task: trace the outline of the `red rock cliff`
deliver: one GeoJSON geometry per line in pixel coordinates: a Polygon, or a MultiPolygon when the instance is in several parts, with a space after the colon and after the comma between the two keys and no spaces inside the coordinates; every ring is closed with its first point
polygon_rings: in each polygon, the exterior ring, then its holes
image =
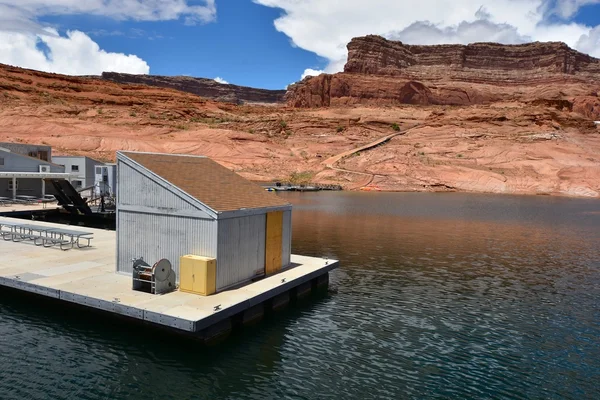
{"type": "Polygon", "coordinates": [[[481,104],[504,100],[529,102],[543,100],[567,102],[571,106],[585,103],[588,115],[592,103],[597,104],[596,95],[600,88],[600,60],[574,50],[559,42],[504,45],[493,43],[478,43],[467,45],[448,45],[416,46],[388,40],[378,36],[368,36],[354,39],[348,45],[348,60],[343,73],[308,78],[290,87],[286,95],[288,104],[297,107],[315,107],[351,104],[421,104],[460,105],[481,104]]]}
{"type": "Polygon", "coordinates": [[[378,36],[367,36],[353,39],[348,46],[348,60],[344,72],[378,75],[402,75],[405,71],[426,67],[442,67],[454,69],[468,69],[492,71],[513,72],[517,74],[538,73],[555,74],[574,74],[583,72],[600,73],[599,60],[569,48],[566,44],[559,42],[539,42],[517,45],[505,45],[494,43],[478,43],[466,45],[438,45],[428,46],[406,45],[398,41],[390,41],[378,36]]]}

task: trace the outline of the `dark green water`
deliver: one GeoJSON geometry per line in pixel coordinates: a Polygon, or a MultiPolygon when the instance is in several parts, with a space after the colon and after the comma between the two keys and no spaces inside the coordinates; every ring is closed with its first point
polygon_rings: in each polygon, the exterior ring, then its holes
{"type": "Polygon", "coordinates": [[[342,267],[331,275],[331,293],[277,315],[215,347],[207,348],[167,335],[146,334],[144,330],[109,319],[94,323],[95,317],[44,305],[0,291],[0,399],[371,399],[440,398],[600,399],[600,201],[556,198],[441,194],[316,193],[286,195],[295,206],[293,252],[341,259],[342,267]]]}

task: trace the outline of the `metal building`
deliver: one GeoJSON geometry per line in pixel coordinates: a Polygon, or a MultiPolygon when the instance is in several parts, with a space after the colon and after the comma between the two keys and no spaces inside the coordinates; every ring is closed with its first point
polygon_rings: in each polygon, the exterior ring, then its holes
{"type": "Polygon", "coordinates": [[[107,163],[103,165],[96,165],[95,170],[94,190],[96,195],[98,196],[102,195],[107,196],[115,196],[117,192],[117,165],[113,163],[107,163]]]}
{"type": "MultiPolygon", "coordinates": [[[[64,167],[38,158],[31,157],[22,153],[32,153],[29,149],[36,146],[23,146],[24,151],[19,153],[15,152],[4,147],[0,147],[0,197],[10,198],[15,199],[19,196],[43,197],[46,193],[46,184],[45,179],[70,179],[70,174],[64,172],[64,167]]],[[[50,150],[43,150],[45,156],[49,154],[50,150]]],[[[12,149],[18,149],[18,145],[13,145],[12,149]]]]}
{"type": "Polygon", "coordinates": [[[105,163],[86,156],[53,156],[53,162],[64,166],[65,172],[70,173],[73,175],[69,182],[77,189],[89,188],[95,185],[95,181],[96,175],[95,170],[96,166],[103,166],[105,163]]]}
{"type": "Polygon", "coordinates": [[[132,274],[132,259],[142,257],[151,264],[165,257],[172,263],[179,282],[179,257],[190,254],[216,259],[216,290],[220,291],[278,271],[290,265],[291,245],[291,205],[273,193],[269,192],[206,157],[149,153],[117,152],[119,191],[117,201],[117,272],[132,274]]]}
{"type": "Polygon", "coordinates": [[[52,151],[51,147],[47,145],[27,144],[20,143],[0,142],[0,146],[3,150],[8,151],[12,153],[30,157],[34,158],[48,162],[52,162],[52,151]]]}

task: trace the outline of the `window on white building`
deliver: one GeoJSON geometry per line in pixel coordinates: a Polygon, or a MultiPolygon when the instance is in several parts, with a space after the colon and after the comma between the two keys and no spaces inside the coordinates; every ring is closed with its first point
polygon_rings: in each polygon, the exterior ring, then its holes
{"type": "Polygon", "coordinates": [[[74,172],[78,172],[79,170],[79,166],[77,165],[72,165],[71,167],[71,171],[74,172]]]}
{"type": "Polygon", "coordinates": [[[82,187],[82,181],[80,180],[74,180],[73,179],[72,184],[75,188],[79,188],[82,187]]]}

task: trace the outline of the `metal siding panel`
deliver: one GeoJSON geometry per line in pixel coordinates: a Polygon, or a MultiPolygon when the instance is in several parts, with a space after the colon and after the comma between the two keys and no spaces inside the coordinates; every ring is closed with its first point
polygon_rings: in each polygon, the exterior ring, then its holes
{"type": "Polygon", "coordinates": [[[89,158],[85,157],[85,187],[87,187],[91,186],[95,184],[95,166],[98,165],[103,165],[103,163],[99,162],[96,160],[89,158]]]}
{"type": "Polygon", "coordinates": [[[265,256],[266,214],[220,220],[218,230],[217,281],[217,291],[247,281],[256,276],[264,274],[265,256]]]}
{"type": "Polygon", "coordinates": [[[123,162],[120,162],[118,167],[119,173],[118,181],[127,183],[119,187],[119,195],[117,198],[120,205],[138,205],[164,209],[166,214],[169,209],[174,210],[179,209],[196,210],[196,207],[161,186],[149,178],[144,176],[123,162]]]}
{"type": "Polygon", "coordinates": [[[172,264],[179,282],[179,260],[181,256],[188,254],[217,258],[217,221],[213,220],[176,216],[148,214],[119,210],[117,214],[118,229],[117,234],[118,272],[132,273],[131,259],[135,257],[143,257],[151,266],[161,258],[167,258],[172,264]]]}
{"type": "Polygon", "coordinates": [[[291,261],[291,247],[292,231],[291,227],[292,215],[292,210],[284,211],[283,219],[283,223],[282,258],[282,266],[284,267],[289,265],[291,261]]]}

